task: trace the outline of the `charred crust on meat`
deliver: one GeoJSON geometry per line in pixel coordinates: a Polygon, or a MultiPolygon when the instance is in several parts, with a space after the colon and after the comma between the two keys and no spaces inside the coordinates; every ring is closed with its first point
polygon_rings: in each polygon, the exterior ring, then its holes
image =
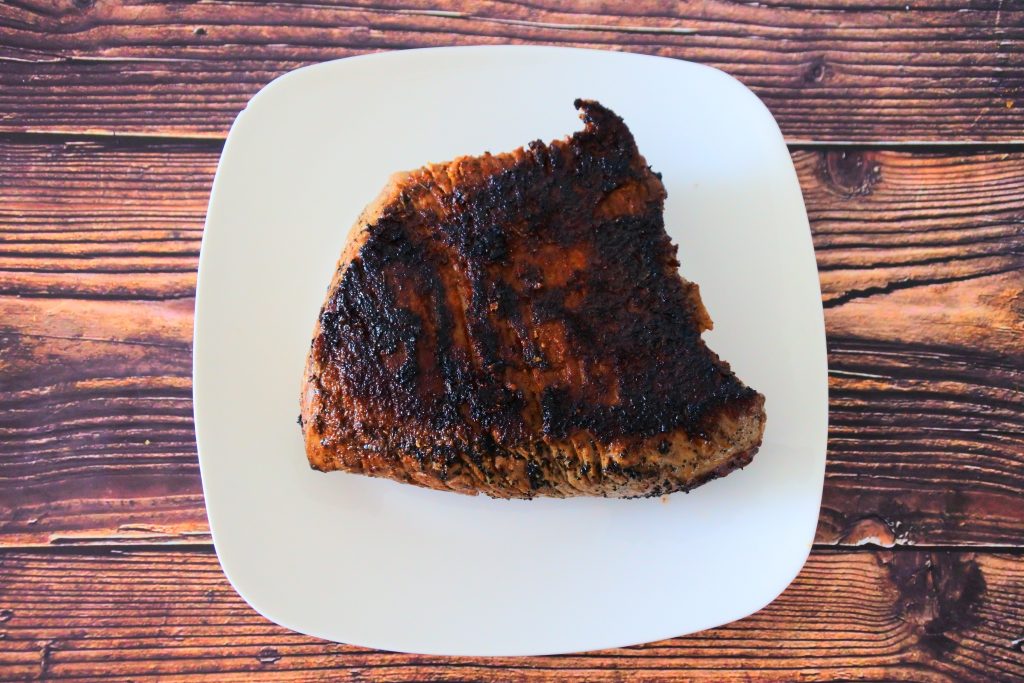
{"type": "MultiPolygon", "coordinates": [[[[489,172],[473,172],[480,159],[460,159],[466,180],[458,182],[432,167],[417,171],[361,230],[359,252],[338,273],[321,313],[310,355],[318,412],[303,428],[340,439],[375,442],[371,450],[381,462],[408,463],[407,480],[425,484],[421,476],[448,486],[468,470],[495,471],[497,461],[522,464],[522,452],[534,453],[524,466],[529,488],[524,497],[551,486],[540,463],[557,452],[548,445],[584,437],[580,447],[592,454],[614,443],[638,446],[652,439],[657,453],[668,455],[673,445],[662,436],[681,429],[692,440],[708,440],[722,414],[737,414],[763,399],[734,376],[729,367],[701,341],[703,313],[695,309],[695,286],[677,276],[678,260],[662,219],[664,188],[638,154],[634,139],[620,117],[594,101],[575,100],[586,127],[569,138],[549,144],[534,141],[489,172]],[[436,442],[428,448],[417,441],[418,436],[436,442]]],[[[653,476],[646,468],[612,460],[604,466],[589,455],[557,453],[569,473],[629,483],[653,476]]],[[[649,496],[676,489],[669,481],[650,485],[649,496]]]]}
{"type": "Polygon", "coordinates": [[[540,465],[536,462],[530,459],[526,464],[526,471],[529,481],[531,490],[536,490],[542,487],[544,483],[543,471],[540,465]]]}

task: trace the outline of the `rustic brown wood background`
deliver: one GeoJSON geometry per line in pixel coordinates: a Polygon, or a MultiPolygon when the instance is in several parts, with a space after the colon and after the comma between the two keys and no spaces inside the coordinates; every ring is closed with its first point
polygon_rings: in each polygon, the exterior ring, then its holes
{"type": "Polygon", "coordinates": [[[1024,1],[1012,0],[684,2],[555,0],[446,2],[441,8],[419,0],[255,3],[209,1],[15,0],[0,3],[0,680],[199,678],[221,681],[340,678],[386,680],[797,680],[1024,680],[1024,1]],[[806,200],[817,251],[828,329],[831,407],[827,476],[816,546],[804,571],[777,601],[758,614],[722,628],[645,646],[559,657],[484,659],[408,656],[327,643],[288,632],[259,617],[229,588],[210,546],[196,459],[190,396],[192,314],[196,265],[210,183],[228,125],[249,97],[271,78],[300,65],[372,51],[438,45],[539,43],[634,51],[706,62],[739,77],[769,105],[787,136],[806,200]]]}

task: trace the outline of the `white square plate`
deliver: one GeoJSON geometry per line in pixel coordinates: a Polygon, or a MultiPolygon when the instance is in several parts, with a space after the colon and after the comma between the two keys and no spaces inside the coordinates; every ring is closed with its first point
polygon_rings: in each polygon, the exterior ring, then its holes
{"type": "Polygon", "coordinates": [[[232,585],[260,614],[293,630],[355,645],[432,654],[517,655],[580,651],[646,642],[713,627],[751,614],[773,600],[797,574],[809,553],[818,514],[824,474],[827,415],[826,351],[820,292],[810,233],[796,174],[776,122],[760,101],[740,83],[718,70],[686,62],[631,54],[543,47],[473,47],[389,52],[299,69],[274,81],[254,97],[231,128],[214,182],[200,260],[194,348],[195,421],[206,504],[218,556],[232,585]],[[549,142],[581,128],[572,101],[578,97],[597,99],[623,117],[653,169],[662,173],[668,192],[665,222],[678,245],[684,275],[698,283],[716,328],[705,338],[744,380],[767,396],[768,423],[763,448],[750,467],[693,491],[662,500],[548,499],[509,502],[444,493],[341,473],[323,474],[309,469],[296,422],[301,374],[313,324],[348,228],[393,172],[468,154],[508,151],[537,138],[549,142]]]}

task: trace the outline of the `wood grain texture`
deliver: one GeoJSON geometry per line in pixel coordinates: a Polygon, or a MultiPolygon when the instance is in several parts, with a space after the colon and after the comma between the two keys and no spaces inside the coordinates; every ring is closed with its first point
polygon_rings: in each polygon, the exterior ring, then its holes
{"type": "MultiPolygon", "coordinates": [[[[831,430],[819,543],[1022,545],[1024,534],[1024,152],[904,152],[852,149],[793,152],[812,224],[825,302],[831,373],[831,430]]],[[[218,144],[77,140],[42,144],[36,136],[1,140],[0,236],[0,543],[17,544],[205,541],[206,524],[194,451],[189,383],[193,279],[207,196],[219,149],[218,144]]]]}
{"type": "Polygon", "coordinates": [[[41,145],[34,136],[12,136],[0,141],[0,262],[0,295],[131,301],[193,298],[196,267],[210,187],[220,151],[220,144],[181,143],[146,140],[111,140],[100,143],[75,138],[41,145]]]}
{"type": "Polygon", "coordinates": [[[1024,478],[1020,477],[1024,453],[1024,157],[1020,152],[928,153],[905,154],[861,149],[795,153],[794,157],[812,225],[826,315],[830,372],[830,428],[828,478],[818,536],[820,542],[949,543],[1019,544],[1024,538],[1024,478]]]}
{"type": "Polygon", "coordinates": [[[353,0],[346,2],[205,3],[23,0],[0,5],[0,130],[127,133],[221,137],[250,96],[277,75],[306,64],[375,51],[429,46],[483,44],[546,44],[632,51],[702,62],[725,70],[752,88],[768,104],[789,140],[877,141],[1021,141],[1024,122],[1024,7],[1016,0],[979,0],[969,5],[942,1],[922,6],[893,1],[735,3],[722,1],[671,3],[643,0],[626,2],[461,0],[445,3],[443,11],[422,0],[387,3],[353,0]]]}
{"type": "Polygon", "coordinates": [[[229,586],[212,552],[183,551],[174,553],[76,554],[3,553],[0,565],[0,680],[132,679],[281,680],[476,680],[537,681],[555,678],[595,681],[648,680],[785,681],[800,680],[1009,681],[1024,678],[1024,656],[1018,644],[1024,629],[1024,558],[1007,555],[904,551],[815,553],[794,583],[769,608],[738,622],[690,636],[635,647],[565,656],[524,658],[457,658],[403,655],[324,642],[276,627],[248,607],[229,586]]]}
{"type": "Polygon", "coordinates": [[[192,542],[209,540],[196,456],[191,397],[191,361],[192,299],[171,302],[20,299],[0,296],[0,376],[4,377],[0,400],[0,529],[5,542],[58,544],[106,542],[192,542]],[[11,332],[10,322],[18,320],[19,330],[11,332]]]}

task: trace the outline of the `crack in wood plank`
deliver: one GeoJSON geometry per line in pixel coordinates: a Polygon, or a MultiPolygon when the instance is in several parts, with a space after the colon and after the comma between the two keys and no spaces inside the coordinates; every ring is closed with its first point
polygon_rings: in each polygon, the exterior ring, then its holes
{"type": "MultiPolygon", "coordinates": [[[[1021,270],[1022,264],[1015,264],[1007,267],[979,273],[942,277],[913,279],[907,278],[890,282],[884,285],[850,290],[834,297],[826,298],[823,302],[823,307],[827,309],[838,307],[855,300],[887,294],[906,289],[942,284],[948,284],[973,280],[994,275],[1017,272],[1021,270]]],[[[1012,255],[1024,255],[1020,251],[1013,250],[1012,255]]]]}

